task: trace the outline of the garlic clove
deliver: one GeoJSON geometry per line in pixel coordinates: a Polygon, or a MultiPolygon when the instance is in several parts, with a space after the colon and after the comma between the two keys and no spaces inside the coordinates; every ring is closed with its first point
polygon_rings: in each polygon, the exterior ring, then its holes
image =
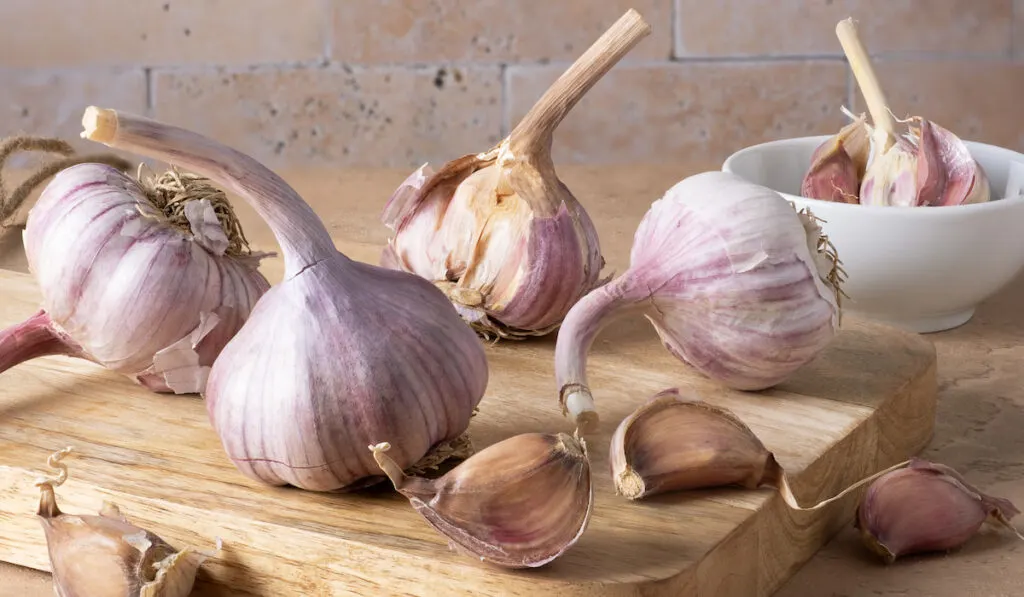
{"type": "Polygon", "coordinates": [[[38,513],[46,538],[56,594],[61,597],[185,597],[191,593],[199,566],[210,556],[188,548],[178,550],[153,533],[131,524],[114,504],[104,503],[99,515],[71,515],[61,512],[56,502],[54,487],[62,484],[67,478],[67,466],[59,461],[71,450],[66,448],[50,456],[48,463],[61,471],[56,479],[42,479],[36,483],[41,491],[38,513]]]}
{"type": "Polygon", "coordinates": [[[381,219],[394,233],[381,259],[381,265],[410,272],[429,280],[445,291],[464,320],[482,336],[515,339],[548,334],[559,326],[568,310],[583,294],[601,284],[600,271],[604,266],[595,227],[583,207],[557,175],[551,155],[554,130],[585,93],[651,30],[649,25],[632,8],[559,78],[502,142],[482,154],[462,156],[431,174],[425,166],[413,173],[396,191],[385,208],[381,219]]]}
{"type": "Polygon", "coordinates": [[[844,203],[859,203],[860,182],[865,171],[870,149],[870,140],[865,116],[861,115],[842,128],[839,133],[822,143],[812,154],[812,163],[801,184],[801,196],[844,203]]]}
{"type": "Polygon", "coordinates": [[[370,446],[373,456],[397,489],[435,530],[446,536],[456,551],[507,568],[539,567],[551,562],[575,544],[587,527],[593,504],[590,466],[584,442],[566,434],[527,433],[514,436],[485,448],[435,480],[409,476],[386,454],[391,445],[384,443],[370,446]]]}
{"type": "Polygon", "coordinates": [[[965,143],[950,131],[926,119],[915,118],[910,120],[919,124],[919,130],[912,131],[918,149],[917,160],[917,180],[918,184],[916,205],[924,206],[947,206],[986,202],[992,197],[986,172],[972,157],[965,143]]]}
{"type": "Polygon", "coordinates": [[[959,473],[946,466],[914,458],[908,467],[888,473],[877,479],[868,489],[859,505],[855,524],[866,546],[889,563],[904,555],[951,550],[962,546],[975,534],[986,521],[1009,528],[1020,536],[1008,521],[1020,512],[1007,500],[986,495],[967,483],[959,473]]]}
{"type": "Polygon", "coordinates": [[[617,493],[629,499],[636,499],[665,492],[727,486],[738,486],[753,489],[766,484],[775,484],[781,471],[772,454],[746,425],[730,412],[698,400],[682,398],[675,387],[659,393],[623,420],[612,436],[609,457],[613,480],[617,493]]]}
{"type": "Polygon", "coordinates": [[[917,205],[918,187],[918,164],[916,148],[907,139],[901,138],[886,151],[873,154],[860,188],[860,201],[862,205],[879,206],[899,206],[908,207],[917,205]]]}

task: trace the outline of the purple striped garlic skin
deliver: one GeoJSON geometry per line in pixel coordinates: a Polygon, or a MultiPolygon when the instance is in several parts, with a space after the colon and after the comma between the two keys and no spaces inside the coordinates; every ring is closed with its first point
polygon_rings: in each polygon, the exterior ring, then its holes
{"type": "MultiPolygon", "coordinates": [[[[6,338],[24,337],[30,325],[36,336],[50,334],[50,342],[42,354],[63,354],[84,358],[127,376],[156,392],[201,393],[210,367],[221,349],[243,324],[256,301],[270,286],[257,269],[260,256],[233,257],[225,254],[228,242],[207,199],[193,202],[186,208],[192,234],[174,227],[146,197],[138,182],[110,166],[89,163],[73,166],[55,175],[29,213],[23,238],[29,265],[42,293],[43,311],[24,323],[0,332],[0,347],[6,338]]],[[[0,358],[0,371],[32,357],[24,343],[0,358]]]]}
{"type": "Polygon", "coordinates": [[[291,485],[314,491],[353,489],[381,479],[381,472],[368,447],[389,438],[396,460],[405,468],[420,462],[433,447],[464,434],[487,386],[488,368],[482,343],[437,287],[416,275],[353,261],[338,251],[325,226],[308,204],[283,179],[251,157],[193,131],[138,116],[90,107],[83,118],[86,137],[109,146],[177,164],[208,178],[247,201],[268,224],[277,239],[285,265],[284,279],[261,297],[239,332],[228,342],[213,365],[204,394],[210,420],[228,456],[242,474],[271,485],[291,485]]]}
{"type": "Polygon", "coordinates": [[[641,312],[651,323],[670,352],[704,375],[736,390],[760,390],[779,384],[811,360],[833,339],[840,323],[834,262],[820,245],[820,231],[812,219],[798,212],[776,192],[725,172],[707,172],[683,179],[652,205],[636,231],[629,268],[622,275],[584,297],[569,312],[558,335],[556,350],[556,377],[564,409],[587,428],[597,421],[586,373],[586,355],[598,332],[615,317],[641,312]]]}

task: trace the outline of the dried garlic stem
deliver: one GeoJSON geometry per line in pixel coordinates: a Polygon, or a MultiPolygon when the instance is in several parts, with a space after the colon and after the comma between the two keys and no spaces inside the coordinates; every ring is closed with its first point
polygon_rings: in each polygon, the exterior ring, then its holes
{"type": "Polygon", "coordinates": [[[585,94],[624,56],[641,40],[651,32],[650,26],[635,9],[630,9],[615,23],[551,86],[513,130],[509,137],[511,149],[516,156],[524,154],[545,153],[550,149],[553,132],[568,113],[585,94]]]}
{"type": "Polygon", "coordinates": [[[787,476],[781,467],[776,464],[776,479],[772,480],[766,484],[775,486],[786,503],[791,509],[799,511],[810,511],[817,510],[842,498],[858,488],[892,471],[903,468],[910,464],[912,460],[906,460],[869,476],[856,482],[839,493],[812,506],[806,507],[801,506],[792,492],[787,476]]]}
{"type": "Polygon", "coordinates": [[[41,310],[23,322],[0,330],[0,372],[3,372],[19,364],[39,357],[59,355],[83,358],[87,358],[80,346],[64,333],[60,331],[46,312],[41,310]]]}
{"type": "Polygon", "coordinates": [[[881,86],[869,56],[859,37],[852,17],[838,23],[836,33],[864,98],[873,121],[875,139],[878,144],[878,150],[884,152],[894,143],[896,136],[894,122],[881,86]]]}
{"type": "Polygon", "coordinates": [[[338,254],[327,230],[313,211],[284,180],[254,159],[242,153],[215,143],[203,136],[188,130],[156,122],[140,116],[118,113],[114,110],[90,106],[85,112],[82,122],[84,129],[82,137],[117,148],[144,154],[182,167],[207,177],[232,192],[246,199],[269,225],[282,249],[285,265],[285,279],[291,278],[306,268],[328,257],[335,258],[338,254]]]}
{"type": "Polygon", "coordinates": [[[586,370],[588,352],[595,338],[606,326],[620,318],[628,316],[646,306],[646,301],[652,297],[644,286],[633,282],[630,275],[626,273],[584,296],[569,313],[563,322],[558,334],[559,340],[556,345],[556,377],[563,414],[571,416],[580,432],[587,433],[595,431],[599,419],[588,384],[586,370]]]}
{"type": "Polygon", "coordinates": [[[111,154],[91,154],[75,156],[73,147],[61,139],[29,136],[16,136],[7,139],[0,143],[0,227],[5,226],[20,208],[25,200],[38,185],[58,172],[74,165],[84,163],[103,163],[127,172],[131,166],[128,161],[111,154]],[[11,155],[23,151],[38,151],[64,156],[47,163],[34,172],[19,186],[8,195],[2,173],[7,160],[11,155]]]}

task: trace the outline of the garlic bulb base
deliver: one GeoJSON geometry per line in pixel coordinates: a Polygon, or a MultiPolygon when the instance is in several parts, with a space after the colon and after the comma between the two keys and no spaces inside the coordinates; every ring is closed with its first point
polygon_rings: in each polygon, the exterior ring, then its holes
{"type": "Polygon", "coordinates": [[[620,471],[615,474],[613,479],[616,493],[630,500],[636,500],[642,497],[646,494],[646,488],[644,480],[636,471],[627,466],[625,469],[620,471]]]}

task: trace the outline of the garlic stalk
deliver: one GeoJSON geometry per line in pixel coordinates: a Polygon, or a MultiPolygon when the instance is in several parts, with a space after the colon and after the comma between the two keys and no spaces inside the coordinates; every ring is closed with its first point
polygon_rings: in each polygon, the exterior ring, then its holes
{"type": "Polygon", "coordinates": [[[972,157],[966,145],[951,132],[933,122],[917,116],[898,122],[912,125],[904,135],[897,134],[894,119],[868,54],[861,42],[852,19],[845,19],[837,25],[836,32],[871,115],[872,125],[869,129],[871,144],[867,167],[859,186],[860,203],[866,205],[893,206],[951,206],[989,201],[991,197],[990,183],[984,170],[972,157]]]}
{"type": "Polygon", "coordinates": [[[69,515],[60,510],[56,502],[55,489],[67,480],[67,466],[60,461],[72,448],[66,448],[49,456],[48,465],[60,471],[55,479],[42,478],[35,483],[41,491],[38,515],[45,533],[55,591],[57,597],[187,597],[191,592],[199,567],[211,554],[197,551],[188,547],[178,550],[156,535],[129,522],[116,505],[105,501],[99,515],[69,515]]]}
{"type": "Polygon", "coordinates": [[[83,136],[108,145],[176,163],[209,177],[249,202],[268,223],[282,249],[286,276],[260,299],[248,320],[222,351],[213,366],[204,394],[210,418],[229,457],[243,474],[267,483],[324,491],[355,487],[379,478],[379,469],[365,446],[383,436],[393,438],[394,458],[403,469],[414,465],[431,450],[462,435],[487,386],[487,365],[482,344],[439,289],[417,276],[353,261],[336,250],[328,231],[307,203],[282,179],[254,159],[192,131],[129,114],[91,107],[85,112],[83,136]]]}
{"type": "MultiPolygon", "coordinates": [[[[85,359],[129,377],[155,392],[200,393],[213,360],[249,314],[253,304],[270,285],[257,270],[261,254],[251,254],[225,195],[196,176],[172,171],[154,180],[137,180],[107,163],[77,163],[58,171],[29,212],[24,234],[26,258],[42,295],[42,309],[22,323],[0,331],[0,372],[30,359],[48,355],[64,355],[85,359]]],[[[23,200],[29,188],[75,157],[45,166],[12,195],[14,204],[23,200]]],[[[66,142],[43,139],[60,154],[66,142]]]]}
{"type": "Polygon", "coordinates": [[[598,420],[586,374],[586,355],[597,334],[615,317],[641,313],[650,321],[668,350],[699,372],[737,390],[758,390],[777,385],[818,355],[833,338],[839,326],[841,273],[837,256],[811,215],[797,211],[779,194],[726,172],[705,172],[680,181],[651,206],[634,235],[630,267],[617,278],[586,295],[569,312],[559,332],[556,345],[555,370],[563,410],[585,429],[592,429],[598,420]]]}
{"type": "Polygon", "coordinates": [[[869,487],[858,508],[855,524],[866,546],[890,564],[903,555],[952,550],[965,544],[987,522],[1009,529],[1020,538],[1024,538],[1009,522],[1020,512],[1009,500],[986,495],[968,483],[959,473],[947,466],[914,458],[907,467],[882,476],[869,487]]]}
{"type": "Polygon", "coordinates": [[[378,464],[399,491],[433,528],[448,538],[452,547],[461,553],[501,566],[511,568],[539,567],[553,561],[576,543],[587,527],[593,504],[590,465],[584,441],[566,434],[524,433],[498,442],[473,455],[440,478],[434,479],[407,476],[387,454],[391,447],[387,442],[369,446],[378,464]]]}
{"type": "Polygon", "coordinates": [[[483,336],[514,339],[550,333],[559,325],[569,308],[588,291],[600,284],[599,275],[604,265],[596,230],[586,211],[557,176],[550,152],[555,129],[586,92],[650,31],[649,25],[632,8],[588,49],[545,93],[504,141],[492,149],[476,155],[468,155],[447,163],[435,172],[427,163],[406,179],[389,200],[382,215],[383,222],[395,232],[380,260],[385,267],[412,272],[434,283],[446,293],[465,321],[483,336]]]}
{"type": "Polygon", "coordinates": [[[769,487],[777,489],[784,502],[793,510],[804,511],[817,510],[844,497],[857,488],[908,464],[903,462],[858,481],[836,495],[809,506],[802,506],[793,494],[787,473],[751,429],[731,411],[694,398],[683,398],[675,387],[659,393],[635,410],[619,424],[612,436],[609,455],[612,477],[617,493],[631,500],[668,492],[734,486],[750,489],[769,487]]]}

